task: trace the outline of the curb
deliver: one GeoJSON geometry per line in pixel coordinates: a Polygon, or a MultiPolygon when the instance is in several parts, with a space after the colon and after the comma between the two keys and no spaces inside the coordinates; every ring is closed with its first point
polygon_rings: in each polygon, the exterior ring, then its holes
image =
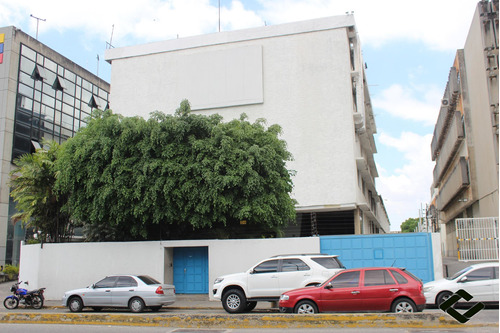
{"type": "Polygon", "coordinates": [[[152,326],[186,328],[375,328],[457,328],[498,327],[498,323],[463,324],[441,315],[419,313],[415,314],[321,314],[311,315],[277,314],[206,315],[200,314],[189,315],[185,314],[104,314],[67,313],[61,314],[14,313],[0,313],[0,323],[27,323],[50,324],[80,324],[130,326],[152,326]]]}

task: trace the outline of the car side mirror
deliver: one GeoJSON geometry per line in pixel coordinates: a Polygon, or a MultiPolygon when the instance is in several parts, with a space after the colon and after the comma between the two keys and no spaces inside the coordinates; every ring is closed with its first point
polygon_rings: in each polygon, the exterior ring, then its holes
{"type": "Polygon", "coordinates": [[[330,282],[326,285],[325,289],[333,289],[333,286],[331,282],[330,282]]]}
{"type": "Polygon", "coordinates": [[[468,279],[467,276],[462,277],[459,281],[461,283],[467,282],[468,279]]]}
{"type": "Polygon", "coordinates": [[[95,289],[95,284],[93,284],[89,287],[92,289],[95,289]]]}

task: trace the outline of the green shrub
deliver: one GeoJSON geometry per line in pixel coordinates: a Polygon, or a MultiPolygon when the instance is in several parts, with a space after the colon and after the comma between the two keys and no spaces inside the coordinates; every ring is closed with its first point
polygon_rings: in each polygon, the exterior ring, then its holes
{"type": "Polygon", "coordinates": [[[8,265],[8,264],[4,267],[3,271],[8,277],[11,280],[16,280],[19,273],[19,268],[18,266],[8,265]]]}

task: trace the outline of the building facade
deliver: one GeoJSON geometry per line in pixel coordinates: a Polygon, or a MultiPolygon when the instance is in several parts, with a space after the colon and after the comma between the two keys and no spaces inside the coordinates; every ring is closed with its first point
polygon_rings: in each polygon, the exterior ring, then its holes
{"type": "Polygon", "coordinates": [[[498,67],[498,1],[480,1],[477,6],[464,48],[457,51],[442,101],[439,116],[435,127],[431,148],[432,158],[435,163],[433,178],[431,214],[446,239],[444,255],[457,257],[457,237],[455,231],[455,219],[460,218],[498,217],[499,213],[498,197],[499,145],[498,108],[499,104],[498,67]]]}
{"type": "Polygon", "coordinates": [[[110,89],[109,84],[15,27],[11,26],[0,28],[0,155],[1,159],[0,170],[0,264],[10,263],[17,264],[19,260],[19,251],[20,241],[24,240],[24,230],[20,223],[13,224],[10,218],[15,212],[15,204],[10,198],[9,181],[14,159],[24,154],[32,153],[43,145],[42,140],[53,140],[60,143],[73,136],[79,128],[84,126],[93,108],[108,109],[109,93],[110,89]]]}
{"type": "Polygon", "coordinates": [[[279,124],[283,130],[282,138],[295,159],[286,166],[295,171],[293,196],[297,201],[297,223],[286,232],[286,236],[384,233],[389,231],[389,222],[382,198],[376,190],[375,179],[378,175],[374,159],[376,126],[369,94],[359,40],[352,14],[300,22],[182,38],[154,43],[106,50],[105,59],[111,63],[111,101],[115,112],[127,116],[141,116],[148,119],[149,113],[157,110],[172,114],[183,99],[189,99],[193,113],[204,114],[219,113],[227,122],[245,113],[251,121],[264,117],[269,124],[279,124]]]}

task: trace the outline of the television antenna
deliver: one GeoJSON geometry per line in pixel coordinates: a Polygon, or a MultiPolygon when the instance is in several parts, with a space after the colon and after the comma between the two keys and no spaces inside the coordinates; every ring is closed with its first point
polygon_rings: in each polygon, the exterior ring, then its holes
{"type": "Polygon", "coordinates": [[[110,40],[109,42],[106,42],[106,49],[114,48],[113,44],[112,46],[112,41],[114,29],[114,25],[113,23],[112,28],[110,40]]]}
{"type": "Polygon", "coordinates": [[[38,40],[38,34],[39,26],[39,22],[41,21],[45,22],[47,20],[45,19],[44,19],[37,17],[32,14],[30,14],[30,17],[35,18],[37,21],[36,37],[36,40],[38,40]]]}

